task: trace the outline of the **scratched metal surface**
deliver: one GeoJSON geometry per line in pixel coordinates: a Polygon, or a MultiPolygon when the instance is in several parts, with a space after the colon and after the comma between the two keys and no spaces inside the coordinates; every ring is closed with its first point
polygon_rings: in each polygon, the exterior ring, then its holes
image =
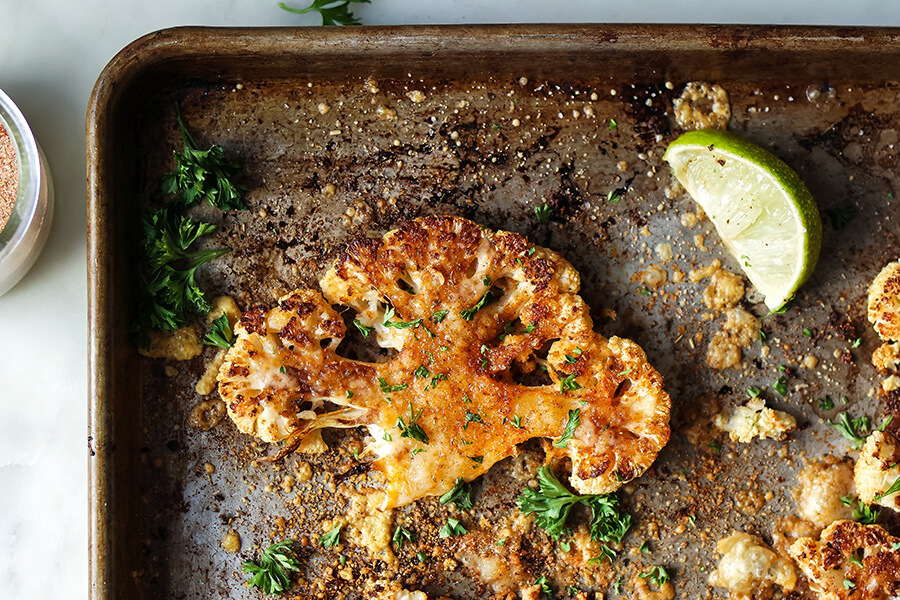
{"type": "MultiPolygon", "coordinates": [[[[715,542],[735,528],[771,537],[774,520],[797,511],[789,490],[805,456],[852,454],[849,445],[823,420],[844,410],[878,419],[884,412],[873,392],[879,380],[868,360],[878,341],[865,320],[865,288],[876,272],[898,254],[896,207],[899,104],[896,84],[870,75],[851,77],[852,65],[829,67],[812,60],[806,74],[794,64],[780,72],[721,69],[740,45],[722,43],[726,36],[789,53],[806,44],[797,30],[716,28],[717,37],[676,30],[625,28],[634,40],[670,44],[685,55],[649,64],[629,46],[618,55],[608,29],[578,28],[558,64],[549,49],[539,60],[519,60],[493,70],[452,65],[405,63],[352,68],[340,63],[329,69],[254,69],[223,54],[201,67],[186,59],[125,81],[137,92],[115,112],[116,132],[99,142],[123,149],[123,157],[95,156],[93,168],[126,171],[102,190],[128,209],[92,217],[125,280],[133,251],[128,236],[107,233],[111,225],[135,232],[138,207],[159,205],[158,178],[172,167],[172,150],[180,147],[172,107],[178,101],[200,145],[216,143],[246,162],[240,178],[249,188],[246,212],[223,214],[215,209],[197,208],[192,214],[220,225],[208,244],[234,249],[200,273],[207,295],[232,294],[242,308],[315,283],[342,244],[358,236],[380,234],[405,219],[427,214],[460,214],[492,228],[512,230],[563,254],[582,274],[582,291],[600,332],[636,340],[662,375],[672,399],[672,439],[651,470],[619,493],[636,523],[615,563],[572,570],[561,548],[532,533],[520,548],[522,568],[530,579],[546,574],[561,598],[572,585],[595,597],[615,597],[610,584],[623,577],[623,595],[632,595],[633,576],[652,565],[665,565],[680,597],[716,597],[705,581],[716,560],[715,542]],[[749,284],[741,306],[762,319],[767,355],[758,341],[743,350],[742,368],[717,372],[704,365],[708,342],[725,320],[701,302],[706,283],[672,280],[719,258],[729,272],[741,273],[707,220],[689,229],[680,218],[696,209],[688,196],[665,192],[673,181],[661,155],[680,130],[672,117],[672,99],[693,79],[722,84],[729,94],[733,116],[729,128],[773,150],[803,175],[822,210],[853,206],[853,218],[840,232],[825,219],[822,257],[812,278],[783,315],[768,316],[749,284]],[[786,441],[738,445],[709,429],[708,416],[718,408],[744,403],[747,386],[762,386],[769,405],[795,415],[801,428],[786,441]],[[852,323],[863,343],[855,350],[828,324],[833,314],[852,323]],[[640,272],[661,263],[669,280],[654,290],[640,281],[640,272]],[[786,365],[790,392],[784,398],[771,388],[786,365]],[[547,203],[553,210],[549,223],[538,223],[533,209],[547,203]],[[849,399],[824,412],[816,400],[825,396],[849,399]],[[655,247],[670,243],[674,257],[663,265],[655,247]],[[687,60],[691,52],[718,57],[708,63],[687,60]],[[692,446],[685,431],[692,426],[704,433],[692,446]],[[651,540],[652,554],[634,552],[643,540],[651,540]],[[815,369],[800,366],[809,353],[819,360],[815,369]]],[[[239,565],[275,540],[307,537],[309,544],[298,549],[305,569],[290,597],[357,597],[366,579],[376,579],[386,566],[369,558],[366,549],[345,545],[351,579],[342,578],[337,552],[315,548],[321,520],[347,511],[347,500],[333,487],[332,476],[352,464],[348,450],[363,439],[361,432],[324,435],[331,449],[319,456],[293,455],[277,466],[253,461],[263,451],[225,419],[208,433],[189,428],[187,414],[200,399],[193,387],[215,350],[187,363],[134,358],[119,334],[111,364],[130,364],[139,378],[138,398],[112,387],[106,400],[113,432],[96,427],[98,454],[109,453],[106,484],[127,491],[113,514],[116,528],[104,547],[111,589],[145,598],[256,598],[259,592],[245,588],[239,565]],[[313,480],[286,490],[279,483],[306,462],[313,480]],[[243,538],[240,554],[225,553],[219,542],[233,528],[243,538]]],[[[477,552],[463,542],[439,540],[425,522],[443,522],[448,510],[429,499],[396,511],[393,522],[417,523],[421,546],[398,550],[398,577],[407,587],[458,598],[490,597],[496,590],[478,581],[470,562],[444,562],[477,552]],[[414,553],[426,548],[432,560],[421,566],[414,553]]],[[[465,522],[481,531],[514,515],[523,469],[533,474],[542,454],[538,444],[528,444],[519,457],[499,464],[475,486],[476,507],[465,522]]],[[[491,39],[508,40],[501,28],[420,33],[456,40],[458,53],[491,39]]],[[[418,34],[364,30],[363,44],[398,45],[418,34]]],[[[522,28],[517,35],[547,45],[547,29],[522,28]]],[[[107,289],[126,315],[130,293],[107,289]]],[[[190,42],[217,33],[189,30],[190,42]]],[[[830,30],[800,30],[817,41],[830,30]]]]}

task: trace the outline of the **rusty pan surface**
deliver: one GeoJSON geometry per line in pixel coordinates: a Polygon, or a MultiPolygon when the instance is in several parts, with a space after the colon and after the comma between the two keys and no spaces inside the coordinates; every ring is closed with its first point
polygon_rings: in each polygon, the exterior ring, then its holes
{"type": "MultiPolygon", "coordinates": [[[[204,399],[193,390],[214,350],[185,363],[139,357],[128,336],[137,298],[136,255],[142,209],[160,204],[159,178],[173,167],[172,151],[181,148],[172,108],[177,101],[200,145],[218,144],[246,161],[239,179],[249,187],[245,213],[196,208],[193,215],[219,225],[208,244],[234,250],[200,270],[207,296],[232,295],[242,308],[315,283],[344,243],[356,237],[381,234],[405,219],[428,214],[459,214],[492,228],[512,230],[561,253],[582,273],[582,293],[601,332],[638,341],[663,376],[672,399],[672,439],[651,470],[619,493],[635,522],[615,562],[583,565],[537,530],[516,538],[516,550],[498,551],[505,572],[525,585],[544,574],[562,599],[572,586],[596,598],[636,594],[638,572],[665,565],[680,597],[716,597],[705,579],[716,564],[715,542],[735,529],[758,534],[771,542],[774,521],[797,512],[790,491],[806,457],[852,455],[850,445],[825,420],[845,411],[877,421],[885,412],[874,392],[880,380],[868,360],[878,342],[865,317],[866,286],[882,266],[898,256],[897,220],[900,53],[896,30],[706,26],[575,25],[316,29],[172,29],[149,35],[126,47],[100,75],[88,112],[91,375],[91,598],[257,598],[260,591],[245,588],[241,564],[275,541],[294,538],[304,569],[288,597],[359,597],[365,585],[390,569],[405,587],[456,598],[481,598],[516,587],[508,582],[485,583],[484,551],[462,538],[440,541],[435,532],[453,510],[428,499],[394,511],[391,522],[417,529],[420,543],[393,550],[395,564],[349,542],[336,550],[316,546],[324,522],[351,510],[331,476],[344,470],[363,433],[324,434],[330,449],[319,455],[296,454],[275,465],[255,460],[265,450],[237,431],[227,418],[207,432],[189,426],[190,410],[204,399]],[[661,154],[680,131],[672,117],[672,102],[691,80],[717,83],[729,93],[732,115],[729,128],[773,150],[802,175],[823,210],[852,208],[852,219],[839,231],[824,217],[823,251],[817,270],[784,314],[768,316],[749,284],[740,306],[760,318],[766,338],[744,347],[740,367],[718,371],[706,365],[707,346],[726,318],[702,302],[708,281],[692,282],[689,273],[719,259],[728,271],[740,274],[708,220],[693,224],[694,202],[676,189],[661,154]],[[750,386],[761,387],[768,404],[796,416],[800,429],[783,442],[732,443],[709,424],[715,410],[744,403],[750,386]],[[228,554],[219,544],[232,529],[242,537],[241,552],[228,554]],[[533,209],[546,204],[553,210],[548,223],[539,222],[533,209]],[[775,393],[773,383],[785,375],[787,395],[775,393]],[[820,398],[848,399],[824,411],[820,398]]],[[[496,466],[474,486],[475,509],[463,521],[484,540],[517,519],[516,497],[542,461],[537,443],[496,466]]]]}

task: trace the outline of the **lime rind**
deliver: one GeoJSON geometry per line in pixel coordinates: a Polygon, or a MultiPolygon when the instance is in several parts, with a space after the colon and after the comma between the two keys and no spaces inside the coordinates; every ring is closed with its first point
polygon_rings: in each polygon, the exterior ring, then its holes
{"type": "Polygon", "coordinates": [[[822,229],[817,206],[806,186],[797,174],[783,161],[762,148],[737,135],[719,130],[698,130],[686,133],[670,144],[663,158],[671,165],[677,178],[708,215],[729,251],[733,254],[752,283],[765,297],[765,303],[772,312],[781,308],[812,273],[820,252],[822,229]]]}

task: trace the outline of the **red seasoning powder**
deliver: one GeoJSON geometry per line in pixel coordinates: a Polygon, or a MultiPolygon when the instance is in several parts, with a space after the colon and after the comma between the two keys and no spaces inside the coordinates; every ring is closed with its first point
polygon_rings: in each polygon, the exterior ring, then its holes
{"type": "Polygon", "coordinates": [[[0,231],[6,225],[12,213],[16,198],[18,187],[18,166],[16,154],[10,138],[4,127],[0,126],[0,231]]]}

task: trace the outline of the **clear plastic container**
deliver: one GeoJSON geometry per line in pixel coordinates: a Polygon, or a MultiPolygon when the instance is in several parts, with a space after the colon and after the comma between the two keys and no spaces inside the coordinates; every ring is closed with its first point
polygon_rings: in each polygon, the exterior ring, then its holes
{"type": "Polygon", "coordinates": [[[4,92],[0,89],[0,124],[8,134],[16,154],[18,166],[18,190],[10,219],[0,231],[0,296],[12,288],[32,266],[43,248],[51,226],[53,209],[53,186],[45,158],[37,143],[29,126],[20,110],[4,92]]]}

